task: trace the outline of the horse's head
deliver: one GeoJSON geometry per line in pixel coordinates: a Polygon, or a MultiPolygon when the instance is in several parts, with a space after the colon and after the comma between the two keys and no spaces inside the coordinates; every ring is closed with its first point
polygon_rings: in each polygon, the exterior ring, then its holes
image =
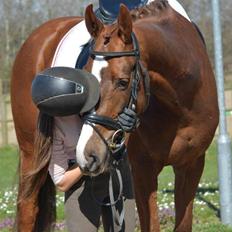
{"type": "Polygon", "coordinates": [[[93,11],[92,5],[87,7],[85,15],[86,26],[93,39],[91,50],[91,56],[85,68],[90,72],[96,76],[100,83],[101,95],[100,100],[94,112],[84,117],[85,122],[77,146],[77,162],[86,174],[96,175],[104,171],[108,165],[114,154],[124,146],[125,139],[128,135],[121,127],[117,119],[125,107],[135,111],[137,115],[145,109],[147,102],[146,89],[145,72],[140,62],[140,52],[138,43],[135,35],[132,31],[132,21],[129,10],[123,5],[121,5],[119,15],[116,23],[112,25],[104,26],[95,15],[93,11]]]}

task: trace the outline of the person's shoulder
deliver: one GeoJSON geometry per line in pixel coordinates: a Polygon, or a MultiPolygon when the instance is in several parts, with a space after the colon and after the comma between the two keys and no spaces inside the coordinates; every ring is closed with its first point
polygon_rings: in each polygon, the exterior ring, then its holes
{"type": "Polygon", "coordinates": [[[58,125],[70,125],[74,124],[81,123],[81,120],[79,116],[77,115],[73,115],[69,116],[59,117],[54,117],[55,119],[55,124],[58,125]]]}
{"type": "Polygon", "coordinates": [[[80,131],[82,126],[82,122],[79,116],[77,115],[70,115],[72,116],[59,117],[55,117],[55,128],[57,128],[65,135],[71,134],[76,132],[74,131],[80,131]]]}

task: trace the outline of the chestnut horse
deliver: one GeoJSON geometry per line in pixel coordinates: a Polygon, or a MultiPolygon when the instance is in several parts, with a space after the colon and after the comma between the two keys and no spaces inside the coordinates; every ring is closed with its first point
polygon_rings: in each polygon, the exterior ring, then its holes
{"type": "MultiPolygon", "coordinates": [[[[90,57],[85,68],[95,74],[100,81],[101,93],[101,99],[95,110],[96,115],[103,116],[114,119],[127,106],[131,96],[136,65],[140,65],[138,70],[140,78],[136,90],[137,98],[135,102],[136,112],[140,118],[140,126],[130,135],[126,133],[128,150],[133,173],[135,193],[142,231],[160,231],[157,202],[157,177],[165,165],[172,165],[175,175],[175,206],[176,212],[175,231],[187,232],[192,230],[192,215],[193,201],[204,166],[205,152],[212,140],[218,123],[218,110],[216,88],[213,73],[203,41],[194,25],[172,9],[165,0],[156,0],[149,5],[129,12],[125,6],[121,5],[117,22],[112,25],[103,25],[96,17],[91,6],[87,7],[85,17],[87,28],[94,40],[92,51],[101,54],[100,58],[96,60],[96,53],[90,57]],[[150,86],[150,101],[148,105],[146,81],[147,72],[149,76],[150,86]],[[129,52],[137,49],[140,51],[127,56],[123,55],[125,51],[129,52]],[[121,56],[117,55],[108,57],[109,53],[117,54],[113,52],[122,52],[121,56]]],[[[36,73],[50,66],[56,48],[63,35],[73,26],[79,22],[82,18],[74,17],[53,20],[46,23],[34,31],[22,47],[18,54],[13,68],[12,85],[12,107],[17,136],[21,152],[20,161],[20,180],[17,227],[20,232],[38,231],[38,216],[43,207],[38,207],[38,193],[34,194],[29,200],[22,200],[20,197],[26,184],[22,176],[32,168],[34,134],[36,129],[37,111],[31,100],[30,91],[31,83],[36,73]]],[[[98,174],[107,164],[108,152],[105,141],[101,138],[110,138],[115,131],[101,125],[95,124],[98,133],[88,124],[84,124],[77,148],[77,160],[82,168],[86,168],[88,156],[96,156],[98,162],[94,174],[98,174]],[[86,137],[86,130],[91,131],[90,135],[86,137]]]]}

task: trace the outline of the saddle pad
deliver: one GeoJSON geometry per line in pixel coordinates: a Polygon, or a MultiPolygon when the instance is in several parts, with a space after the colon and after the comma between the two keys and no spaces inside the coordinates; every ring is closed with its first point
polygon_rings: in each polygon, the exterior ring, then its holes
{"type": "MultiPolygon", "coordinates": [[[[167,0],[170,6],[176,11],[184,17],[191,22],[191,21],[185,10],[181,4],[176,0],[167,0]]],[[[154,0],[149,0],[148,3],[152,2],[154,0]]]]}
{"type": "MultiPolygon", "coordinates": [[[[62,66],[74,68],[76,67],[77,60],[82,50],[91,38],[90,35],[87,30],[85,25],[85,21],[83,20],[67,32],[60,42],[57,48],[52,62],[51,67],[60,66],[62,66]]],[[[171,7],[188,20],[191,21],[186,12],[179,2],[176,0],[168,0],[169,3],[171,7]]],[[[148,4],[153,1],[155,0],[148,0],[148,4]]]]}
{"type": "Polygon", "coordinates": [[[60,66],[70,67],[75,68],[76,63],[77,59],[83,48],[85,44],[89,41],[91,37],[85,26],[85,21],[83,20],[68,31],[64,37],[62,39],[59,44],[57,48],[52,62],[51,67],[60,66]]]}

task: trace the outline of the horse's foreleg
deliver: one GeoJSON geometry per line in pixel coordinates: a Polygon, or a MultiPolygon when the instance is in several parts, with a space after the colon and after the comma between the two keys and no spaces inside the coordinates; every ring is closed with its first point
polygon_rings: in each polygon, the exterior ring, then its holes
{"type": "Polygon", "coordinates": [[[175,230],[173,231],[180,232],[191,232],[192,230],[192,215],[193,203],[198,184],[202,174],[204,166],[205,155],[204,155],[200,157],[199,156],[198,160],[189,167],[183,167],[175,168],[174,166],[175,178],[175,201],[176,215],[175,230]]]}
{"type": "Polygon", "coordinates": [[[18,232],[32,232],[35,225],[36,215],[38,210],[37,207],[37,196],[35,195],[31,197],[27,200],[24,200],[22,197],[24,189],[26,184],[24,178],[25,174],[27,174],[29,170],[31,170],[33,156],[32,155],[32,149],[31,152],[27,153],[25,152],[21,152],[20,157],[20,175],[18,196],[17,211],[16,225],[17,229],[18,232]]]}
{"type": "Polygon", "coordinates": [[[154,165],[152,160],[140,159],[132,162],[132,169],[134,181],[134,185],[136,200],[140,221],[141,231],[146,232],[158,232],[160,231],[158,211],[157,202],[157,188],[158,186],[157,181],[157,177],[162,168],[163,167],[154,165]]]}

